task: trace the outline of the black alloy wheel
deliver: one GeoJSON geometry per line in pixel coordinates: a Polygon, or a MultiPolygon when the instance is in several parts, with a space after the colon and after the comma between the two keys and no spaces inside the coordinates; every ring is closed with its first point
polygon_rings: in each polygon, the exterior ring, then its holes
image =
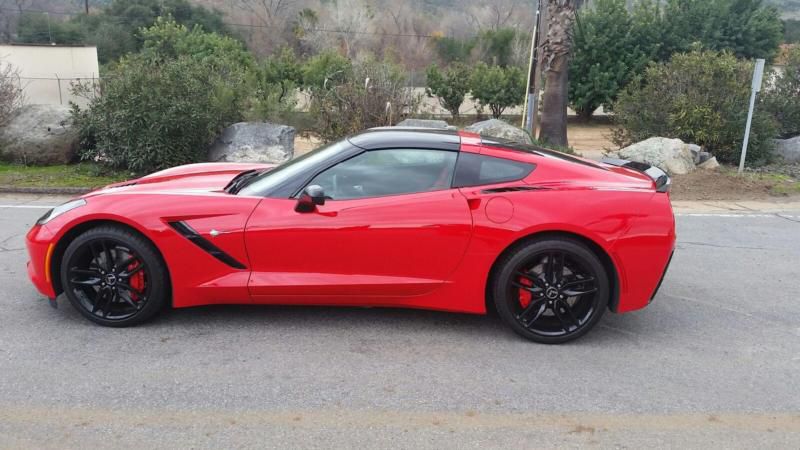
{"type": "Polygon", "coordinates": [[[516,332],[526,338],[540,343],[557,344],[576,339],[590,330],[599,320],[609,303],[609,280],[605,269],[597,256],[580,242],[562,237],[531,242],[509,253],[501,263],[500,270],[494,278],[493,294],[499,315],[516,332]]]}
{"type": "Polygon", "coordinates": [[[64,291],[70,302],[82,315],[99,324],[118,327],[133,325],[148,319],[160,310],[168,295],[165,264],[151,243],[139,235],[120,227],[102,226],[85,232],[72,241],[65,252],[61,267],[61,280],[64,291]]]}

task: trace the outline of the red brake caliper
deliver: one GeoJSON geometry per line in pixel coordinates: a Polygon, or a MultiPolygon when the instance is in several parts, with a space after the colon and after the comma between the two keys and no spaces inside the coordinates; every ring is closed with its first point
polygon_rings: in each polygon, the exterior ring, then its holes
{"type": "MultiPolygon", "coordinates": [[[[520,288],[519,291],[520,305],[524,308],[528,306],[532,299],[532,295],[530,291],[520,288]]],[[[526,278],[520,277],[519,283],[525,286],[533,286],[532,282],[526,278]]]]}
{"type": "MultiPolygon", "coordinates": [[[[144,271],[140,270],[129,279],[129,285],[135,290],[139,292],[143,292],[145,285],[144,271]]],[[[137,267],[138,261],[135,261],[128,266],[125,270],[131,271],[137,267]]],[[[130,292],[131,299],[135,301],[139,301],[139,296],[134,292],[130,292]]]]}

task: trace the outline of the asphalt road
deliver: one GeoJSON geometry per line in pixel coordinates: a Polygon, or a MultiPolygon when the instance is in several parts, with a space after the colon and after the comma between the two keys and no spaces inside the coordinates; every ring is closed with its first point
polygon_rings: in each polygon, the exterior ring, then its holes
{"type": "Polygon", "coordinates": [[[189,447],[267,447],[541,448],[590,446],[634,448],[657,447],[799,448],[800,439],[800,210],[783,214],[679,215],[679,240],[673,264],[654,303],[643,311],[618,316],[609,313],[587,337],[566,346],[543,346],[523,341],[506,329],[497,318],[407,310],[267,307],[212,307],[174,311],[146,325],[128,329],[101,328],[86,321],[63,300],[56,311],[29,284],[25,270],[24,233],[49,205],[61,199],[0,196],[0,448],[189,447]]]}

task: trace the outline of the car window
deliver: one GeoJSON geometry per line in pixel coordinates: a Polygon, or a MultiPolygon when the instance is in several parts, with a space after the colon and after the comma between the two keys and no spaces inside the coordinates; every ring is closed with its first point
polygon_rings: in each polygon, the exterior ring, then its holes
{"type": "Polygon", "coordinates": [[[273,169],[262,174],[257,177],[239,191],[239,195],[261,195],[273,188],[293,178],[300,176],[316,164],[323,162],[350,147],[350,144],[346,140],[322,147],[286,162],[273,169]]]}
{"type": "Polygon", "coordinates": [[[368,151],[342,162],[319,174],[308,185],[320,185],[324,190],[326,197],[333,200],[342,200],[393,195],[450,189],[458,153],[453,151],[418,149],[385,149],[368,151]]]}
{"type": "Polygon", "coordinates": [[[521,162],[484,155],[469,153],[466,152],[461,154],[458,160],[454,183],[454,187],[466,187],[493,184],[514,181],[522,179],[529,175],[535,168],[535,164],[521,162]]]}

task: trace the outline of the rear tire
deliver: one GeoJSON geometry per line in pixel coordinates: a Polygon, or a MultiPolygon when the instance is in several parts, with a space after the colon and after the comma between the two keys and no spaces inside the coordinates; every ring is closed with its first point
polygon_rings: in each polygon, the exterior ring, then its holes
{"type": "Polygon", "coordinates": [[[607,273],[597,255],[582,243],[568,238],[546,238],[525,243],[512,250],[498,262],[499,269],[494,276],[491,290],[497,311],[502,319],[513,331],[529,340],[546,344],[561,344],[578,338],[589,332],[598,322],[609,304],[610,285],[607,273]]]}
{"type": "Polygon", "coordinates": [[[69,244],[63,256],[60,273],[61,281],[65,293],[71,304],[86,318],[101,325],[113,327],[123,327],[135,325],[150,319],[162,309],[169,297],[169,284],[166,266],[154,245],[139,234],[118,226],[104,225],[89,230],[80,235],[69,244]]]}

